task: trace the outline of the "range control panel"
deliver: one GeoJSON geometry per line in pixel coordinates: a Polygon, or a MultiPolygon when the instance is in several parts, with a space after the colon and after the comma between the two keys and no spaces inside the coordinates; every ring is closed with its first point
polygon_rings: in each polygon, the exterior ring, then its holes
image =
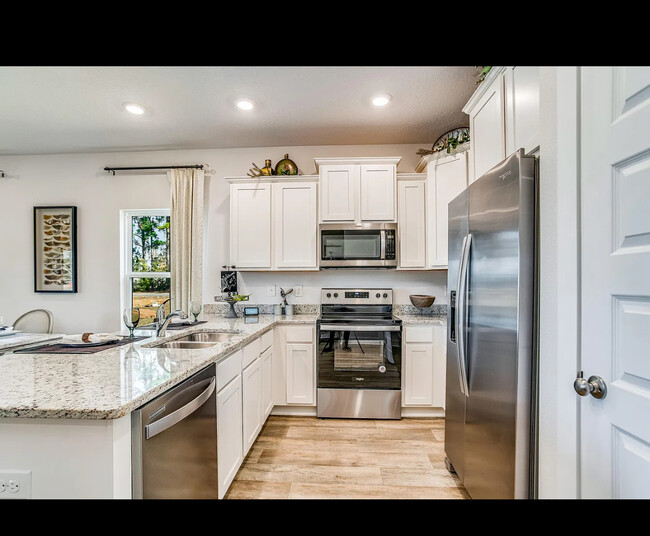
{"type": "Polygon", "coordinates": [[[353,304],[358,305],[363,304],[370,305],[385,304],[392,305],[392,289],[383,288],[369,289],[356,289],[326,288],[321,290],[321,304],[353,304]]]}

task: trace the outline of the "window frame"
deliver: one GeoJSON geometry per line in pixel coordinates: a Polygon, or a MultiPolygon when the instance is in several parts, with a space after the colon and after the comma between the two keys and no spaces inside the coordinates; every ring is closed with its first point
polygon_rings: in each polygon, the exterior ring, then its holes
{"type": "MultiPolygon", "coordinates": [[[[158,209],[126,209],[120,210],[120,309],[119,313],[120,323],[122,327],[122,311],[132,304],[132,278],[152,277],[169,278],[171,281],[171,272],[135,272],[132,268],[132,217],[145,216],[166,216],[170,217],[170,208],[162,208],[158,209]]],[[[170,289],[170,299],[171,297],[171,287],[170,289]]]]}

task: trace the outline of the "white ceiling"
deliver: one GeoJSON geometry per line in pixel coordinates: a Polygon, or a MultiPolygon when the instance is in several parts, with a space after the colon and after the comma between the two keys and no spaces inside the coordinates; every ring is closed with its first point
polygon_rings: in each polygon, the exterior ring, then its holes
{"type": "Polygon", "coordinates": [[[433,143],[439,135],[457,126],[467,126],[468,119],[461,109],[474,91],[478,71],[477,67],[333,67],[230,67],[0,67],[0,155],[180,149],[282,146],[433,143]],[[394,98],[386,108],[377,108],[370,104],[371,95],[382,91],[390,93],[394,98]],[[242,112],[234,106],[234,100],[243,95],[258,103],[254,112],[242,112]],[[145,115],[137,116],[124,112],[122,104],[133,101],[147,108],[145,115]]]}

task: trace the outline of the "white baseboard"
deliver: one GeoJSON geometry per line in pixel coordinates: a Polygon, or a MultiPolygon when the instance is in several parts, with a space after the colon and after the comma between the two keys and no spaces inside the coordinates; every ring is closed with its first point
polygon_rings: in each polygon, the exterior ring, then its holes
{"type": "Polygon", "coordinates": [[[401,416],[407,418],[412,417],[410,418],[422,417],[426,418],[429,417],[431,418],[436,417],[440,418],[445,416],[445,412],[443,408],[421,407],[402,407],[401,412],[401,416]]]}
{"type": "Polygon", "coordinates": [[[272,408],[271,415],[288,416],[317,416],[317,410],[316,406],[285,406],[277,405],[272,408]]]}

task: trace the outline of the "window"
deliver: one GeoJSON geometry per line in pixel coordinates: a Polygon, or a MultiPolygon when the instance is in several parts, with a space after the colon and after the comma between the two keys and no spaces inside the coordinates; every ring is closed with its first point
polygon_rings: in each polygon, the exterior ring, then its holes
{"type": "Polygon", "coordinates": [[[147,210],[122,210],[122,310],[129,307],[140,308],[140,326],[152,323],[155,319],[158,306],[165,304],[166,313],[170,312],[170,214],[169,209],[151,209],[147,210]]]}

